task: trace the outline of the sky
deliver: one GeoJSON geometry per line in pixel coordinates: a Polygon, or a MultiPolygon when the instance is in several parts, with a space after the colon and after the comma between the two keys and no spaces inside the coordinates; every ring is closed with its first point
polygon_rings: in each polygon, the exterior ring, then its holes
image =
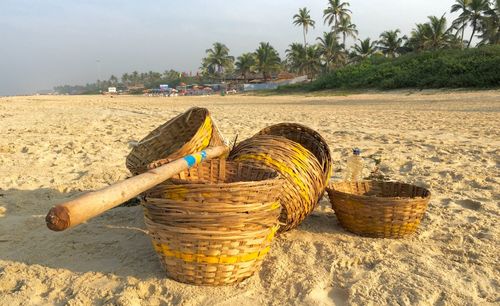
{"type": "MultiPolygon", "coordinates": [[[[55,0],[0,0],[0,96],[31,93],[65,84],[83,84],[100,79],[108,79],[111,74],[118,76],[136,70],[140,72],[174,70],[196,73],[206,50],[216,41],[226,44],[234,57],[246,52],[254,51],[261,41],[269,42],[283,55],[291,42],[303,42],[302,29],[292,24],[292,18],[302,6],[310,9],[312,18],[316,21],[316,28],[309,31],[307,41],[312,42],[329,28],[323,24],[322,12],[327,6],[327,0],[282,0],[224,1],[220,0],[202,1],[189,0],[175,1],[75,0],[71,1],[55,0]]],[[[375,39],[384,31],[399,28],[403,34],[409,34],[415,23],[427,22],[427,16],[446,14],[450,25],[452,17],[448,11],[455,0],[349,0],[353,21],[357,26],[361,40],[367,37],[375,39]]]]}

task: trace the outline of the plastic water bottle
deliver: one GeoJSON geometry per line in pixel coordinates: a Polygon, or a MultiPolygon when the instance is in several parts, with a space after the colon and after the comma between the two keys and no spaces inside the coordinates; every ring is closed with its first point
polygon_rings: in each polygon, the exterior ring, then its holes
{"type": "Polygon", "coordinates": [[[363,160],[361,156],[360,157],[361,150],[358,148],[354,148],[353,151],[353,155],[347,158],[347,169],[345,179],[346,181],[350,181],[354,182],[362,180],[363,160]]]}

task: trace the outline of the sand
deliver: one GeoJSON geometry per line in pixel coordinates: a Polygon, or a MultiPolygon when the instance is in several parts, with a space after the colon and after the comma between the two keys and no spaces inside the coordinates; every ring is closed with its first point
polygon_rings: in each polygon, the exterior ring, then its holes
{"type": "Polygon", "coordinates": [[[228,96],[160,98],[147,97],[69,96],[0,97],[0,294],[0,305],[272,305],[491,305],[500,303],[499,236],[500,91],[460,92],[402,92],[372,93],[343,96],[228,96]],[[362,238],[344,231],[339,225],[325,196],[316,210],[300,227],[277,237],[260,273],[236,286],[217,288],[189,286],[166,278],[147,236],[140,207],[122,207],[114,209],[74,229],[59,233],[48,231],[43,218],[51,206],[86,191],[102,187],[130,176],[124,164],[130,141],[137,140],[168,119],[194,105],[210,108],[226,138],[233,139],[237,133],[240,140],[250,136],[267,125],[287,121],[303,123],[317,130],[326,138],[332,150],[336,180],[341,180],[346,158],[353,146],[362,148],[368,171],[374,166],[373,158],[381,158],[380,175],[390,179],[417,184],[431,189],[433,198],[416,236],[400,240],[362,238]]]}

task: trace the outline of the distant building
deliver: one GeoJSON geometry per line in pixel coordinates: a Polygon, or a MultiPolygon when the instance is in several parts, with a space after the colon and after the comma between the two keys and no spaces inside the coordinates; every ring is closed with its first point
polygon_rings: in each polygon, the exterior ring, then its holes
{"type": "Polygon", "coordinates": [[[115,87],[108,87],[108,93],[117,93],[117,88],[115,87]]]}

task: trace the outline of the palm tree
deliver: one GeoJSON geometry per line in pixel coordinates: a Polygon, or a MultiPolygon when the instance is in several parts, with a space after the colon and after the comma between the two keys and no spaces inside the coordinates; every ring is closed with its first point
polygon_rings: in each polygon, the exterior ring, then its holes
{"type": "Polygon", "coordinates": [[[239,74],[243,76],[245,84],[247,80],[247,74],[251,72],[255,63],[255,58],[253,53],[244,53],[238,57],[236,63],[235,62],[236,68],[236,70],[239,74]]]}
{"type": "Polygon", "coordinates": [[[355,44],[353,47],[356,58],[359,60],[365,59],[371,56],[377,52],[376,47],[377,41],[371,41],[370,37],[365,39],[366,40],[362,40],[358,39],[359,43],[360,44],[355,44]]]}
{"type": "Polygon", "coordinates": [[[353,13],[347,8],[351,5],[347,2],[341,2],[341,0],[328,0],[328,6],[323,12],[324,19],[324,23],[327,23],[330,27],[332,24],[335,31],[337,28],[337,23],[343,18],[350,18],[350,13],[353,13]]]}
{"type": "Polygon", "coordinates": [[[204,57],[202,60],[202,63],[199,69],[202,75],[210,79],[214,79],[216,78],[216,74],[215,67],[209,64],[207,60],[204,57]]]}
{"type": "Polygon", "coordinates": [[[262,73],[265,81],[271,78],[271,73],[274,72],[279,71],[281,65],[281,61],[278,52],[267,42],[260,42],[259,46],[255,52],[255,58],[256,62],[255,65],[256,71],[262,73]]]}
{"type": "Polygon", "coordinates": [[[425,24],[416,24],[416,27],[413,29],[407,42],[408,47],[413,51],[420,51],[424,49],[424,43],[427,39],[428,32],[429,32],[427,23],[423,23],[425,24]]]}
{"type": "Polygon", "coordinates": [[[489,5],[489,0],[471,0],[467,4],[467,11],[464,12],[464,20],[468,21],[472,27],[472,33],[467,45],[467,48],[469,48],[473,38],[480,25],[480,21],[481,21],[483,17],[483,13],[490,10],[489,5]]]}
{"type": "Polygon", "coordinates": [[[289,49],[285,50],[287,63],[289,67],[291,72],[293,72],[303,75],[305,68],[306,56],[306,49],[303,44],[297,43],[293,43],[289,45],[289,49]]]}
{"type": "Polygon", "coordinates": [[[219,42],[215,42],[211,49],[206,50],[207,57],[203,59],[204,65],[206,69],[213,72],[221,77],[223,76],[225,70],[233,67],[234,57],[229,55],[229,49],[226,45],[219,42]]]}
{"type": "Polygon", "coordinates": [[[336,30],[338,33],[342,33],[343,39],[343,43],[345,46],[346,36],[348,36],[354,38],[358,35],[358,31],[355,24],[351,23],[351,19],[347,16],[343,16],[339,21],[336,30]]]}
{"type": "Polygon", "coordinates": [[[124,73],[121,78],[121,82],[122,82],[124,86],[127,86],[130,79],[130,77],[128,73],[124,73]]]}
{"type": "Polygon", "coordinates": [[[397,56],[400,52],[403,42],[403,38],[398,36],[401,30],[397,29],[396,30],[388,31],[383,32],[380,36],[379,44],[379,48],[387,57],[391,57],[393,58],[397,56]]]}
{"type": "Polygon", "coordinates": [[[429,22],[426,28],[426,39],[424,42],[424,49],[437,49],[449,47],[452,45],[453,37],[450,32],[451,32],[451,27],[449,30],[447,27],[447,23],[446,19],[444,15],[440,18],[433,16],[429,16],[429,22]]]}
{"type": "Polygon", "coordinates": [[[422,24],[417,24],[415,29],[412,31],[409,44],[415,51],[426,50],[432,50],[458,46],[460,44],[455,36],[451,34],[452,28],[447,28],[445,15],[439,18],[435,16],[429,16],[429,22],[422,24]]]}
{"type": "Polygon", "coordinates": [[[320,72],[321,68],[321,51],[318,45],[312,45],[305,48],[306,53],[305,62],[305,70],[307,73],[309,79],[314,79],[316,75],[320,72]]]}
{"type": "Polygon", "coordinates": [[[485,16],[482,18],[480,26],[481,35],[480,36],[481,40],[480,45],[489,44],[500,44],[500,0],[495,0],[495,6],[489,10],[485,12],[485,16]]]}
{"type": "Polygon", "coordinates": [[[165,70],[162,75],[162,79],[163,79],[165,83],[168,83],[173,81],[179,79],[179,72],[178,72],[174,70],[170,69],[171,70],[165,70]]]}
{"type": "Polygon", "coordinates": [[[455,0],[456,3],[452,5],[450,12],[453,13],[458,11],[462,11],[461,12],[458,18],[454,20],[452,24],[457,28],[457,34],[461,32],[461,39],[463,42],[465,29],[467,25],[467,21],[468,21],[466,17],[468,9],[467,8],[468,5],[471,0],[455,0]]]}
{"type": "Polygon", "coordinates": [[[137,71],[133,71],[130,77],[130,80],[133,82],[134,86],[135,84],[136,86],[139,81],[139,73],[137,71]]]}
{"type": "Polygon", "coordinates": [[[308,31],[309,27],[315,28],[315,21],[311,18],[310,13],[310,11],[305,7],[300,9],[299,8],[299,13],[294,15],[293,17],[294,19],[293,24],[297,26],[303,26],[304,46],[307,46],[306,35],[308,31]]]}
{"type": "Polygon", "coordinates": [[[109,83],[113,85],[116,85],[118,82],[118,78],[116,77],[117,76],[111,75],[109,79],[109,83]]]}
{"type": "Polygon", "coordinates": [[[319,49],[319,51],[325,64],[325,69],[327,73],[333,68],[341,66],[345,64],[346,60],[346,53],[342,50],[345,48],[344,45],[339,43],[337,35],[335,32],[324,32],[322,37],[317,37],[319,49]]]}

